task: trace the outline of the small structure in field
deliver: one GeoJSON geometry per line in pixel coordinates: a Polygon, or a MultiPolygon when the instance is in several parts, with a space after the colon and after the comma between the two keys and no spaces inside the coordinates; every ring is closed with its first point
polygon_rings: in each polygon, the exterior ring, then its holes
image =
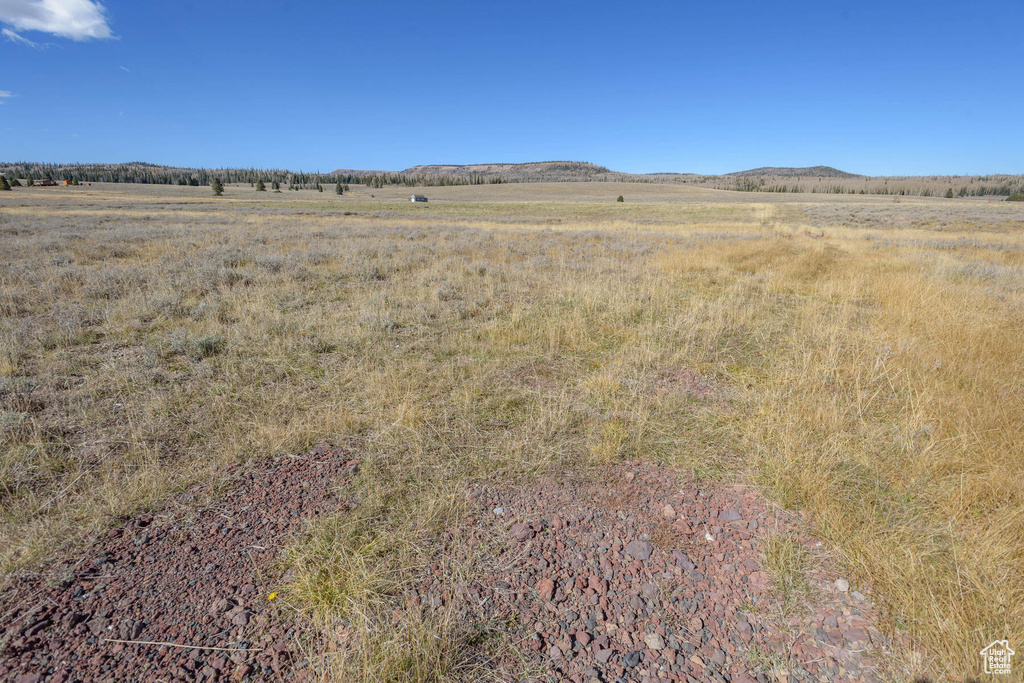
{"type": "Polygon", "coordinates": [[[34,181],[36,186],[58,186],[57,182],[51,179],[43,179],[38,181],[34,181]]]}
{"type": "Polygon", "coordinates": [[[426,202],[428,201],[427,197],[423,195],[413,194],[411,197],[411,202],[426,202]]]}
{"type": "Polygon", "coordinates": [[[63,180],[62,183],[65,186],[71,186],[73,183],[73,181],[71,180],[63,180]]]}

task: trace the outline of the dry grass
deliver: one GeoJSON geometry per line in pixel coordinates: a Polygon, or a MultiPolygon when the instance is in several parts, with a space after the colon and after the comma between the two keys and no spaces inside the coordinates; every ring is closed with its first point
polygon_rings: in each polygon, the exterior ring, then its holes
{"type": "Polygon", "coordinates": [[[220,480],[225,462],[302,449],[323,439],[358,442],[364,454],[358,514],[322,523],[295,547],[291,601],[311,609],[331,637],[344,620],[355,647],[335,651],[326,664],[341,678],[374,668],[398,673],[379,680],[443,680],[463,678],[475,635],[438,615],[407,613],[403,628],[384,637],[377,625],[402,602],[401,578],[422,562],[438,530],[455,517],[468,482],[527,477],[555,466],[594,467],[618,458],[652,458],[704,477],[754,476],[774,498],[809,512],[818,533],[844,556],[854,584],[870,584],[886,606],[892,627],[907,629],[920,651],[922,671],[940,677],[974,673],[978,650],[997,636],[1024,643],[1024,502],[1013,478],[1024,458],[1024,263],[1023,208],[940,200],[756,195],[756,202],[708,190],[651,189],[642,203],[614,183],[532,187],[545,201],[518,197],[524,186],[437,188],[429,207],[411,207],[396,195],[336,197],[307,192],[262,196],[236,186],[221,202],[177,188],[96,187],[94,192],[11,192],[0,227],[0,560],[8,576],[125,514],[152,507],[195,480],[220,480]],[[729,407],[665,384],[659,377],[689,368],[728,389],[729,407]],[[422,650],[423,671],[394,654],[393,638],[422,650]]]}
{"type": "Polygon", "coordinates": [[[808,562],[806,550],[791,537],[780,534],[771,534],[764,540],[763,549],[765,566],[774,578],[783,608],[791,607],[797,594],[806,592],[808,588],[807,582],[808,562]]]}

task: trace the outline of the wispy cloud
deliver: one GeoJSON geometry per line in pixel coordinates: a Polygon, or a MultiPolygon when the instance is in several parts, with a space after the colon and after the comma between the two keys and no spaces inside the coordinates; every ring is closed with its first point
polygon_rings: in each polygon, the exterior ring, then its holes
{"type": "Polygon", "coordinates": [[[130,69],[127,69],[129,68],[123,66],[119,66],[119,70],[120,69],[127,73],[131,73],[130,69]]]}
{"type": "MultiPolygon", "coordinates": [[[[37,31],[65,37],[78,41],[90,39],[105,39],[113,37],[103,5],[92,0],[0,0],[0,22],[8,25],[19,31],[37,31]]],[[[24,41],[31,42],[14,32],[4,29],[4,36],[15,42],[24,41]]]]}
{"type": "Polygon", "coordinates": [[[4,90],[0,90],[0,105],[4,104],[4,100],[15,97],[14,93],[10,91],[4,90]]]}
{"type": "Polygon", "coordinates": [[[43,46],[20,35],[11,29],[3,28],[0,33],[11,42],[29,47],[35,49],[41,49],[43,46]]]}

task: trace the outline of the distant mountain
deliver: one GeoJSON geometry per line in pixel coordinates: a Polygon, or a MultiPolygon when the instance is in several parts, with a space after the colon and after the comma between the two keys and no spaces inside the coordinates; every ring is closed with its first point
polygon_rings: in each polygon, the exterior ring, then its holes
{"type": "MultiPolygon", "coordinates": [[[[431,178],[441,180],[472,180],[476,182],[549,182],[582,181],[626,181],[659,182],[689,179],[698,177],[727,179],[753,177],[786,177],[861,178],[865,176],[848,173],[829,166],[819,166],[798,168],[786,167],[765,167],[715,176],[667,172],[642,174],[622,173],[589,162],[575,161],[544,161],[521,163],[493,163],[464,165],[444,164],[419,165],[411,167],[397,173],[407,177],[431,178]]],[[[332,172],[336,175],[380,175],[397,172],[338,169],[332,172]]]]}
{"type": "MultiPolygon", "coordinates": [[[[413,166],[400,172],[403,176],[443,179],[467,179],[472,178],[480,182],[500,181],[505,182],[546,182],[600,180],[614,180],[626,175],[614,172],[607,168],[587,162],[573,161],[545,161],[522,163],[494,163],[463,165],[445,165],[441,164],[413,166]]],[[[383,172],[354,171],[339,169],[334,174],[371,174],[383,172]]]]}
{"type": "Polygon", "coordinates": [[[815,177],[844,178],[859,178],[864,176],[853,174],[828,166],[815,166],[811,167],[762,167],[743,171],[724,174],[725,176],[738,177],[765,176],[788,177],[804,177],[808,176],[815,177]]]}

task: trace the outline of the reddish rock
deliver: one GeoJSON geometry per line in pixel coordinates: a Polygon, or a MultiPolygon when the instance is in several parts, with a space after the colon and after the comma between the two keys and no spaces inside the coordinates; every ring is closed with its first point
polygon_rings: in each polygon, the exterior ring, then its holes
{"type": "Polygon", "coordinates": [[[843,636],[846,641],[850,643],[856,643],[867,642],[869,639],[867,632],[861,629],[850,629],[843,632],[843,636]]]}
{"type": "Polygon", "coordinates": [[[742,520],[742,517],[739,511],[734,509],[727,510],[724,510],[719,513],[717,518],[719,522],[734,522],[742,520]]]}
{"type": "Polygon", "coordinates": [[[543,578],[538,581],[535,588],[540,598],[545,601],[551,601],[554,594],[555,584],[550,578],[543,578]]]}

